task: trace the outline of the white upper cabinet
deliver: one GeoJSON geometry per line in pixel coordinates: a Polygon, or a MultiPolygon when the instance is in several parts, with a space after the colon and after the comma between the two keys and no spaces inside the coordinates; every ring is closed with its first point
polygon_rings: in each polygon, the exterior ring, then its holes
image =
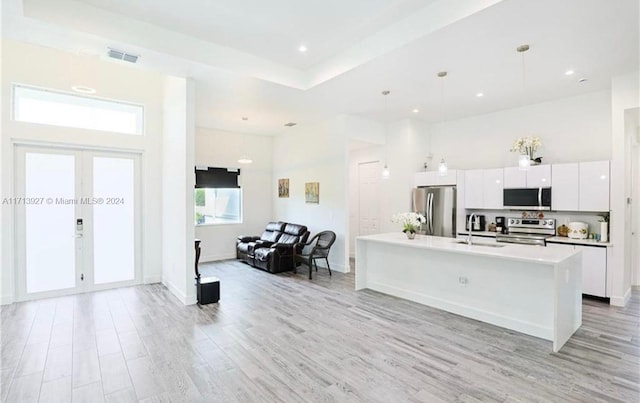
{"type": "Polygon", "coordinates": [[[528,188],[551,187],[551,165],[538,165],[536,166],[532,166],[526,171],[519,170],[519,167],[510,167],[504,168],[504,188],[528,188]]]}
{"type": "Polygon", "coordinates": [[[527,172],[526,170],[526,188],[552,187],[551,169],[551,165],[539,165],[535,166],[531,166],[527,172]]]}
{"type": "Polygon", "coordinates": [[[457,179],[457,170],[448,170],[447,174],[442,176],[436,171],[418,172],[414,174],[414,187],[429,186],[435,186],[456,185],[457,179]]]}
{"type": "Polygon", "coordinates": [[[554,164],[552,167],[553,182],[552,195],[552,209],[559,211],[579,211],[579,163],[568,163],[566,164],[554,164]]]}
{"type": "Polygon", "coordinates": [[[470,209],[480,209],[484,207],[483,202],[484,177],[483,170],[479,169],[480,170],[469,170],[465,171],[465,208],[470,209]]]}
{"type": "Polygon", "coordinates": [[[464,192],[465,208],[470,209],[503,209],[503,169],[470,170],[465,171],[464,188],[464,192]]]}
{"type": "Polygon", "coordinates": [[[487,169],[483,171],[483,208],[490,209],[503,209],[503,175],[504,169],[487,169]]]}
{"type": "Polygon", "coordinates": [[[446,175],[440,175],[436,172],[436,185],[444,186],[447,185],[456,185],[457,181],[457,170],[448,170],[446,175]]]}
{"type": "Polygon", "coordinates": [[[610,182],[609,161],[597,161],[593,162],[583,162],[579,163],[579,211],[589,211],[600,212],[609,211],[609,186],[610,182]]]}
{"type": "Polygon", "coordinates": [[[526,171],[519,170],[519,167],[505,167],[504,170],[504,189],[515,188],[526,188],[526,171]]]}
{"type": "Polygon", "coordinates": [[[416,187],[427,186],[431,186],[435,185],[436,179],[436,171],[428,171],[426,172],[418,172],[414,174],[414,186],[416,187]]]}

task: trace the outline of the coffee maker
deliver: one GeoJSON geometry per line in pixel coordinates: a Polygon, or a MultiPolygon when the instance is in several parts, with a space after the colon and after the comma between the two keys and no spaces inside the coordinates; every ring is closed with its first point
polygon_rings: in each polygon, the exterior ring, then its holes
{"type": "Polygon", "coordinates": [[[507,233],[506,221],[505,217],[501,216],[497,216],[495,217],[496,227],[496,232],[499,233],[507,233]]]}

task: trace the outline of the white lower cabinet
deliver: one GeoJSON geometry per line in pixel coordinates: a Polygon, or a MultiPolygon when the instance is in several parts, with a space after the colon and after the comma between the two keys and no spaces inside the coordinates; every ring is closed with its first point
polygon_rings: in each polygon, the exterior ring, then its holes
{"type": "Polygon", "coordinates": [[[588,295],[600,297],[606,297],[607,257],[607,248],[605,247],[559,244],[548,243],[546,247],[559,248],[569,248],[582,251],[582,293],[588,295]]]}
{"type": "Polygon", "coordinates": [[[601,297],[606,297],[607,251],[605,247],[575,246],[576,249],[582,251],[582,260],[583,294],[586,294],[601,297]]]}

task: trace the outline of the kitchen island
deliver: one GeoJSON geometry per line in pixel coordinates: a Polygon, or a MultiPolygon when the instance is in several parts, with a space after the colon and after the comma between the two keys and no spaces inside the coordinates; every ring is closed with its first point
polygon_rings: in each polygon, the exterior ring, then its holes
{"type": "Polygon", "coordinates": [[[489,244],[475,239],[474,245],[469,245],[458,239],[419,235],[413,240],[408,240],[402,232],[356,237],[356,290],[369,289],[417,302],[453,313],[552,341],[556,353],[580,326],[582,318],[581,275],[581,255],[579,251],[513,244],[489,244]]]}

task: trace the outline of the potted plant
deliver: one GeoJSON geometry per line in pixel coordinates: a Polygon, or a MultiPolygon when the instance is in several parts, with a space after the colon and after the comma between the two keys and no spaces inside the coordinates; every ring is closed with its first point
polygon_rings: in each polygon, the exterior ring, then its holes
{"type": "Polygon", "coordinates": [[[541,140],[536,136],[526,136],[518,139],[514,142],[511,148],[510,152],[518,152],[522,155],[527,155],[530,161],[531,161],[531,165],[536,165],[541,163],[542,157],[535,157],[535,153],[538,148],[542,146],[541,140]]]}
{"type": "Polygon", "coordinates": [[[419,229],[421,224],[426,222],[425,217],[421,214],[413,212],[407,212],[405,213],[398,213],[392,216],[391,221],[401,224],[403,228],[402,232],[404,232],[408,239],[414,239],[416,233],[419,229]]]}

